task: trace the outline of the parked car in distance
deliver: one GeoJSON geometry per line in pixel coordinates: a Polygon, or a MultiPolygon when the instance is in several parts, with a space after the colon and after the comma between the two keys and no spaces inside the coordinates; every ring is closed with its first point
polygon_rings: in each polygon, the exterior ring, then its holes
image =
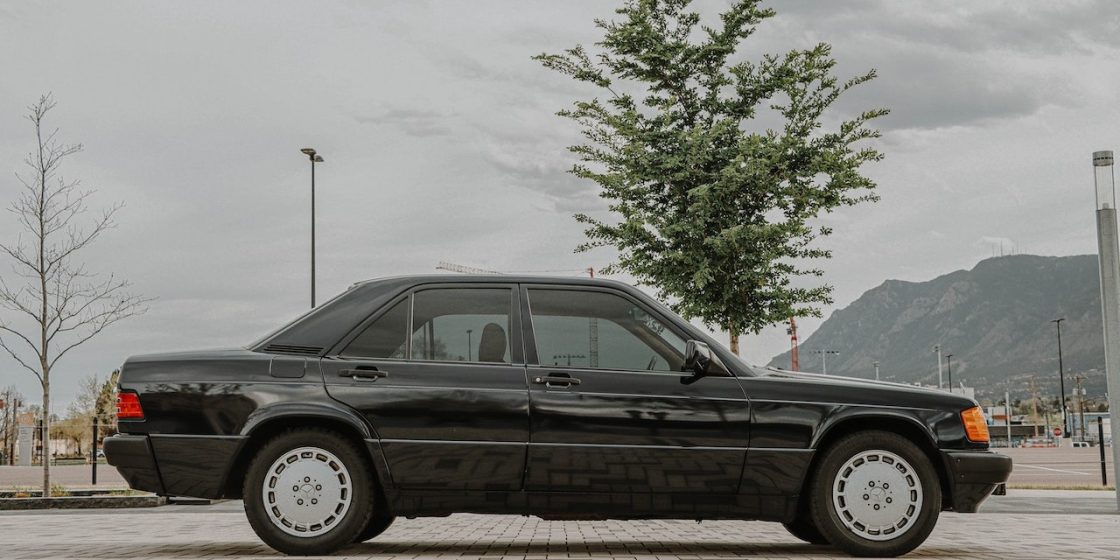
{"type": "Polygon", "coordinates": [[[608,280],[535,277],[430,275],[379,279],[361,283],[248,347],[132,357],[120,369],[119,434],[104,441],[107,456],[133,488],[165,495],[243,499],[248,520],[263,542],[287,554],[322,554],[378,536],[398,517],[443,516],[461,512],[534,515],[547,519],[752,519],[779,522],[803,541],[833,545],[855,555],[895,556],[914,550],[928,537],[941,511],[972,512],[1011,472],[1010,458],[989,452],[987,427],[977,402],[959,395],[894,384],[751,367],[638,289],[608,280]]]}

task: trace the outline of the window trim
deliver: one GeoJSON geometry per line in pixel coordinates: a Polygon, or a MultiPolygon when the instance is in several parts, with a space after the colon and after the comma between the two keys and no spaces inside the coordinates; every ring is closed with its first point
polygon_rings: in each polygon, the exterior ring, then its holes
{"type": "Polygon", "coordinates": [[[525,315],[524,326],[524,343],[528,352],[526,363],[527,367],[534,367],[544,369],[560,369],[573,371],[634,373],[649,375],[675,375],[688,377],[693,373],[670,370],[644,370],[609,368],[600,367],[596,368],[575,366],[558,366],[541,364],[538,356],[535,327],[533,320],[529,291],[533,289],[540,290],[579,292],[598,292],[621,297],[656,319],[676,336],[686,342],[695,339],[683,330],[673,321],[667,319],[662,313],[627,293],[607,287],[566,285],[562,284],[523,284],[521,285],[522,311],[525,315]]]}

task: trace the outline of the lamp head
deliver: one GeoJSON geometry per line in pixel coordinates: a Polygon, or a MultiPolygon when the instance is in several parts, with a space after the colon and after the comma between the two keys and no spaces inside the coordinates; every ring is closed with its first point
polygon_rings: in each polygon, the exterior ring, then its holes
{"type": "Polygon", "coordinates": [[[311,158],[313,162],[318,163],[322,162],[325,160],[321,156],[317,155],[313,155],[311,158]]]}
{"type": "Polygon", "coordinates": [[[300,150],[303,154],[310,156],[314,156],[316,154],[316,150],[313,148],[304,148],[300,150]]]}

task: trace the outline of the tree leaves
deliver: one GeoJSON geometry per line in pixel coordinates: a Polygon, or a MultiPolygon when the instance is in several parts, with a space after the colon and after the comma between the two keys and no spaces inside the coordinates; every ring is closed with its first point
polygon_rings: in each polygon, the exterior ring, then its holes
{"type": "Polygon", "coordinates": [[[754,61],[736,60],[737,49],[773,11],[759,6],[758,0],[739,0],[720,15],[720,28],[699,27],[700,14],[688,10],[690,0],[632,0],[616,11],[617,20],[595,22],[604,34],[595,55],[578,46],[555,55],[535,56],[544,66],[603,90],[606,99],[578,100],[558,114],[580,123],[586,143],[569,148],[580,160],[570,172],[598,184],[613,216],[610,223],[580,213],[587,240],[577,251],[613,245],[620,255],[607,271],[625,271],[653,287],[682,314],[731,331],[733,338],[794,316],[820,315],[820,306],[831,302],[831,285],[804,286],[806,279],[824,276],[812,261],[832,256],[814,242],[833,232],[815,220],[838,207],[877,200],[874,182],[860,173],[862,165],[883,158],[875,148],[853,145],[880,136],[868,123],[888,112],[872,108],[825,131],[825,112],[847,91],[876,77],[873,71],[841,81],[833,72],[836,62],[827,43],[754,61]],[[758,115],[783,123],[780,128],[761,126],[758,115]]]}

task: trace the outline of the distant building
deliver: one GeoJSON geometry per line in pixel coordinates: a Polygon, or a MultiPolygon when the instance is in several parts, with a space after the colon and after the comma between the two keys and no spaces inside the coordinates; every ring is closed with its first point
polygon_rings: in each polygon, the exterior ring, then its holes
{"type": "MultiPolygon", "coordinates": [[[[1084,437],[1084,441],[1097,443],[1099,439],[1098,417],[1103,423],[1103,429],[1105,442],[1110,442],[1112,438],[1109,412],[1085,412],[1083,415],[1085,423],[1084,437]]],[[[1081,423],[1082,413],[1072,412],[1068,415],[1072,434],[1075,438],[1080,439],[1082,434],[1081,423]]]]}

